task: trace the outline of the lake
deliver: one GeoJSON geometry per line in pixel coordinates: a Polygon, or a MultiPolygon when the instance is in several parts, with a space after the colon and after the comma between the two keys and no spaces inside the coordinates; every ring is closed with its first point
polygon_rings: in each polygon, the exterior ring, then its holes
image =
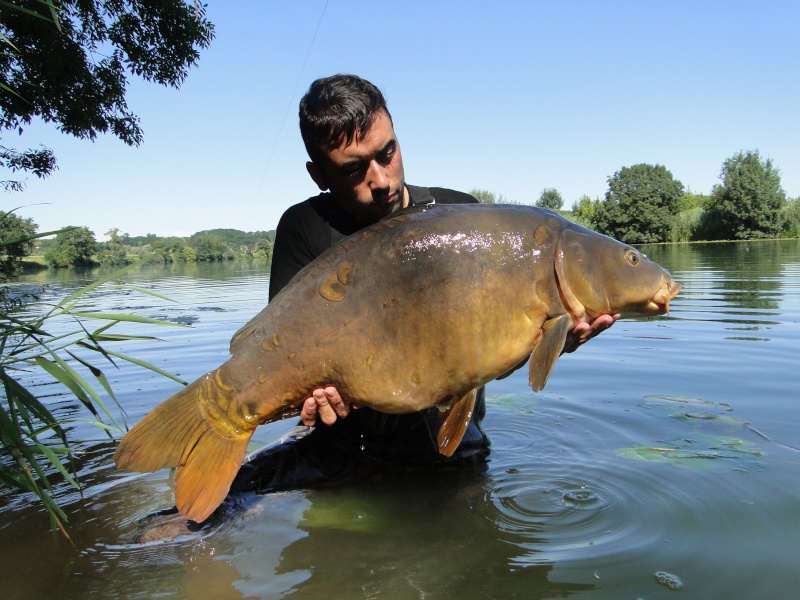
{"type": "MultiPolygon", "coordinates": [[[[533,394],[527,384],[527,368],[486,387],[488,410],[483,425],[493,444],[487,462],[467,469],[386,471],[348,484],[237,498],[237,510],[214,527],[167,542],[132,543],[139,519],[173,504],[170,473],[134,474],[115,470],[112,458],[114,447],[95,426],[79,422],[71,426],[72,436],[89,440],[79,461],[83,496],[61,484],[57,491],[68,512],[71,541],[48,530],[48,519],[29,497],[0,492],[0,587],[5,598],[445,598],[673,598],[795,598],[800,587],[800,240],[715,244],[642,247],[684,286],[667,317],[621,321],[575,353],[561,357],[543,393],[533,394]]],[[[190,327],[125,326],[131,331],[160,337],[162,342],[127,342],[112,346],[191,381],[226,360],[229,338],[267,302],[268,272],[262,264],[238,263],[144,268],[125,275],[125,284],[150,289],[176,301],[168,302],[124,288],[100,288],[86,303],[87,308],[129,312],[190,327]]],[[[139,368],[104,368],[132,424],[181,385],[139,368]]],[[[92,280],[96,273],[61,272],[22,277],[21,282],[47,286],[41,301],[51,301],[92,280]]],[[[36,387],[61,418],[84,417],[77,402],[54,383],[36,387]]],[[[295,424],[289,420],[258,429],[253,447],[275,442],[295,424]]]]}

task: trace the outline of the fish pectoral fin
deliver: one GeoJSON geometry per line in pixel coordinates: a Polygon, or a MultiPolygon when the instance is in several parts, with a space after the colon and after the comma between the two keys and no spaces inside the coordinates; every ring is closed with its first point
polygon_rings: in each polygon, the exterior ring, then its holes
{"type": "Polygon", "coordinates": [[[567,335],[571,329],[572,323],[570,317],[565,314],[546,320],[542,327],[542,334],[533,349],[529,365],[529,382],[533,390],[537,392],[543,389],[556,362],[564,347],[567,335]]]}
{"type": "Polygon", "coordinates": [[[439,430],[438,437],[438,443],[439,453],[447,457],[452,456],[462,439],[469,425],[473,412],[476,400],[477,392],[477,388],[467,393],[454,403],[447,413],[439,430]]]}

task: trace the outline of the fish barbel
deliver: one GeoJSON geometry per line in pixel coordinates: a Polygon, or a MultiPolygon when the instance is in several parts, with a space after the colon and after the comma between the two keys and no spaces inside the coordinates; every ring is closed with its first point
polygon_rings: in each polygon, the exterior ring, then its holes
{"type": "Polygon", "coordinates": [[[178,467],[175,485],[176,507],[193,521],[204,521],[225,497],[245,455],[249,440],[258,425],[297,414],[301,405],[316,387],[333,384],[344,399],[386,413],[407,413],[435,406],[450,407],[439,433],[439,451],[448,457],[454,452],[470,420],[476,389],[518,365],[529,355],[529,380],[533,391],[542,390],[573,326],[606,314],[620,313],[624,316],[665,314],[680,287],[667,272],[634,248],[577,225],[552,212],[526,205],[444,205],[401,212],[354,234],[309,264],[257,315],[232,337],[229,360],[160,404],[128,432],[114,454],[117,467],[142,472],[178,467]]]}

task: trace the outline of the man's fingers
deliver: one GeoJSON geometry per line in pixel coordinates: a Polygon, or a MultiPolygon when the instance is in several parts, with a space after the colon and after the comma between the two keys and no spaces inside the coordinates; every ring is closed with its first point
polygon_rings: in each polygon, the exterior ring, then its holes
{"type": "Polygon", "coordinates": [[[333,409],[338,417],[346,417],[350,411],[350,405],[342,399],[335,387],[331,386],[327,386],[322,389],[324,396],[328,403],[333,409]]]}
{"type": "Polygon", "coordinates": [[[327,386],[324,388],[318,388],[313,391],[311,396],[305,400],[300,413],[300,418],[303,424],[310,427],[315,425],[318,419],[327,425],[333,424],[337,419],[346,417],[350,411],[350,404],[344,401],[334,386],[327,386]]]}
{"type": "Polygon", "coordinates": [[[300,415],[301,422],[307,427],[311,427],[316,424],[317,416],[317,404],[313,397],[309,397],[304,402],[300,415]]]}
{"type": "Polygon", "coordinates": [[[596,318],[591,324],[590,330],[590,335],[595,335],[609,328],[620,317],[619,313],[612,315],[602,315],[596,318]]]}
{"type": "Polygon", "coordinates": [[[578,347],[613,325],[620,316],[619,312],[612,315],[601,315],[596,318],[590,323],[583,322],[576,324],[566,341],[562,352],[567,353],[575,351],[578,347]]]}

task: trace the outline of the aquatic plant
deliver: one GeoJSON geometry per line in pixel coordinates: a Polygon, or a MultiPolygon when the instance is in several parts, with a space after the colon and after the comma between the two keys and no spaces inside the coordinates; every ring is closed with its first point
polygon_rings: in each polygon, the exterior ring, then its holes
{"type": "MultiPolygon", "coordinates": [[[[58,503],[51,480],[59,474],[69,485],[81,490],[74,461],[80,441],[70,439],[70,421],[61,419],[49,409],[46,402],[31,392],[30,381],[45,379],[62,384],[87,410],[91,422],[113,439],[115,433],[124,431],[124,412],[104,372],[95,363],[106,364],[116,367],[119,360],[131,363],[183,383],[180,379],[147,362],[103,346],[109,342],[159,339],[155,337],[121,334],[111,330],[120,323],[143,323],[152,325],[181,326],[175,323],[135,315],[118,313],[89,312],[81,308],[81,301],[99,287],[113,282],[133,264],[70,294],[55,304],[42,303],[36,294],[5,288],[0,306],[0,487],[11,487],[20,492],[35,494],[49,515],[51,526],[65,532],[66,515],[58,503]],[[104,402],[101,389],[113,403],[104,402]],[[88,371],[88,378],[81,374],[88,371]]],[[[170,300],[147,289],[126,287],[165,300],[170,300]]]]}

